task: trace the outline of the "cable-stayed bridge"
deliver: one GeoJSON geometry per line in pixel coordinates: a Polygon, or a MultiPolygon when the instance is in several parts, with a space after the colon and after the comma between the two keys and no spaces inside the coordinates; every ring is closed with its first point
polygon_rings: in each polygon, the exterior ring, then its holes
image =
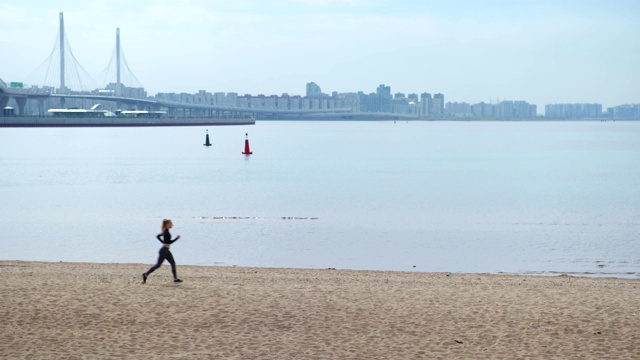
{"type": "Polygon", "coordinates": [[[303,106],[298,102],[284,103],[277,106],[246,102],[241,106],[237,104],[211,104],[168,100],[146,96],[143,86],[128,66],[120,42],[120,30],[116,29],[116,44],[109,62],[102,75],[102,87],[97,83],[79,63],[73,54],[65,31],[63,13],[60,13],[60,22],[59,31],[54,48],[42,64],[26,78],[38,86],[24,87],[22,83],[7,84],[0,79],[0,107],[4,109],[12,98],[15,102],[18,115],[26,116],[27,101],[37,102],[37,116],[45,116],[48,106],[54,103],[60,108],[66,108],[70,104],[94,102],[115,104],[116,108],[160,111],[164,110],[174,117],[242,117],[265,118],[284,116],[292,117],[321,116],[337,116],[345,118],[366,117],[405,119],[415,119],[416,115],[389,113],[363,113],[356,111],[357,107],[350,103],[342,104],[317,101],[312,106],[303,106]]]}

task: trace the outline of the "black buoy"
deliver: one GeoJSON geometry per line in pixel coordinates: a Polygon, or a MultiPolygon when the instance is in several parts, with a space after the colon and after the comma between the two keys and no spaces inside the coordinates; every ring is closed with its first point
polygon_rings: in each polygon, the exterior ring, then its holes
{"type": "Polygon", "coordinates": [[[206,131],[206,137],[205,144],[202,145],[206,146],[211,146],[212,144],[211,145],[208,132],[208,128],[206,131]]]}

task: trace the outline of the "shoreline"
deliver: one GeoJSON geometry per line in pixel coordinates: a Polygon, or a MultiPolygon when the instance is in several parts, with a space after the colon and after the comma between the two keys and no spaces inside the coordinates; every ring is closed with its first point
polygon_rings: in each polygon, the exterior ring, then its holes
{"type": "Polygon", "coordinates": [[[427,359],[544,358],[640,358],[640,283],[637,279],[485,274],[457,274],[356,270],[259,268],[228,266],[178,266],[178,275],[185,283],[173,285],[169,264],[164,265],[149,277],[147,284],[141,284],[141,275],[151,264],[115,264],[0,261],[0,292],[3,302],[0,318],[4,326],[0,332],[0,358],[171,358],[298,359],[303,358],[340,359],[423,358],[427,359]]]}
{"type": "MultiPolygon", "coordinates": [[[[518,272],[502,271],[469,272],[463,271],[441,271],[419,270],[415,267],[411,269],[381,269],[369,268],[365,269],[333,267],[303,267],[269,266],[241,265],[221,263],[205,264],[195,264],[187,262],[179,262],[178,267],[201,267],[224,268],[243,268],[262,269],[267,270],[271,269],[290,270],[315,270],[319,271],[326,270],[331,270],[361,272],[370,272],[415,274],[439,274],[478,275],[511,276],[552,277],[568,277],[594,279],[610,279],[633,280],[640,280],[640,272],[632,271],[613,272],[601,271],[569,271],[547,270],[530,270],[518,272]]],[[[73,261],[25,260],[7,259],[0,259],[0,267],[2,263],[22,263],[64,264],[103,265],[140,265],[143,263],[125,262],[107,262],[73,261]]],[[[146,266],[152,266],[153,262],[147,262],[146,266]]],[[[164,266],[170,266],[165,261],[164,266]]]]}

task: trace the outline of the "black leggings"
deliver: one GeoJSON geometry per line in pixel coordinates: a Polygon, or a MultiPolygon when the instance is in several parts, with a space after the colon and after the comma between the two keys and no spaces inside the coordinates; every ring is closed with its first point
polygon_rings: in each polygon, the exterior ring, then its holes
{"type": "Polygon", "coordinates": [[[161,266],[165,259],[170,263],[174,279],[177,279],[176,264],[171,252],[168,248],[164,247],[162,247],[159,252],[159,256],[156,265],[152,266],[146,273],[148,275],[155,271],[157,269],[161,266]]]}

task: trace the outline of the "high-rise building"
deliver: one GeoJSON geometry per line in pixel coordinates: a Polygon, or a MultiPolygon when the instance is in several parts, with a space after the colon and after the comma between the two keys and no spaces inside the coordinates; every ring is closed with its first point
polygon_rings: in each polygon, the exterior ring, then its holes
{"type": "Polygon", "coordinates": [[[306,96],[309,97],[319,97],[321,94],[321,89],[317,84],[313,82],[310,82],[306,84],[306,96]]]}
{"type": "Polygon", "coordinates": [[[482,102],[478,103],[471,106],[471,111],[473,115],[473,117],[478,118],[482,118],[489,119],[494,117],[494,105],[482,102]]]}
{"type": "Polygon", "coordinates": [[[264,107],[267,108],[272,108],[272,109],[277,107],[277,103],[278,97],[277,95],[271,95],[269,96],[264,98],[264,107]]]}
{"type": "Polygon", "coordinates": [[[471,108],[471,105],[465,102],[447,102],[445,106],[445,114],[448,116],[460,118],[467,118],[473,116],[471,108]]]}
{"type": "Polygon", "coordinates": [[[392,100],[393,98],[391,94],[391,90],[389,86],[385,86],[384,84],[380,84],[376,92],[379,108],[376,110],[380,112],[385,112],[389,113],[392,112],[392,100]]]}
{"type": "Polygon", "coordinates": [[[394,96],[393,100],[392,98],[392,112],[394,113],[398,113],[402,114],[407,113],[408,109],[408,103],[407,98],[406,98],[404,93],[397,93],[394,96]]]}
{"type": "Polygon", "coordinates": [[[593,118],[597,118],[602,116],[602,104],[549,104],[545,106],[545,117],[553,119],[570,119],[593,118]]]}
{"type": "Polygon", "coordinates": [[[215,105],[222,106],[226,105],[225,104],[225,93],[223,92],[215,92],[213,95],[214,100],[213,100],[215,105]]]}
{"type": "Polygon", "coordinates": [[[230,92],[226,94],[226,105],[229,106],[234,107],[239,106],[238,99],[238,94],[234,92],[230,92]]]}
{"type": "Polygon", "coordinates": [[[618,120],[636,120],[640,119],[640,104],[626,104],[624,105],[619,105],[612,108],[611,113],[611,118],[618,120]]]}
{"type": "Polygon", "coordinates": [[[526,119],[535,118],[537,114],[537,107],[528,103],[524,101],[502,101],[494,106],[494,117],[500,119],[526,119]]]}
{"type": "Polygon", "coordinates": [[[301,109],[302,107],[302,100],[301,96],[297,95],[295,95],[291,97],[289,103],[289,109],[296,110],[301,109]]]}
{"type": "Polygon", "coordinates": [[[444,114],[444,107],[445,103],[444,100],[444,96],[442,93],[438,93],[433,96],[433,105],[431,113],[435,117],[442,117],[444,114]]]}
{"type": "Polygon", "coordinates": [[[335,98],[334,108],[349,108],[353,110],[351,111],[357,112],[361,111],[361,105],[360,101],[362,97],[361,96],[362,92],[357,93],[339,93],[335,98]]]}
{"type": "Polygon", "coordinates": [[[420,99],[420,116],[423,118],[427,118],[431,112],[432,104],[433,100],[431,94],[426,92],[421,94],[420,99]]]}
{"type": "Polygon", "coordinates": [[[370,100],[369,96],[362,91],[358,91],[357,95],[359,99],[359,106],[358,111],[361,112],[366,112],[371,111],[370,108],[370,100]]]}

